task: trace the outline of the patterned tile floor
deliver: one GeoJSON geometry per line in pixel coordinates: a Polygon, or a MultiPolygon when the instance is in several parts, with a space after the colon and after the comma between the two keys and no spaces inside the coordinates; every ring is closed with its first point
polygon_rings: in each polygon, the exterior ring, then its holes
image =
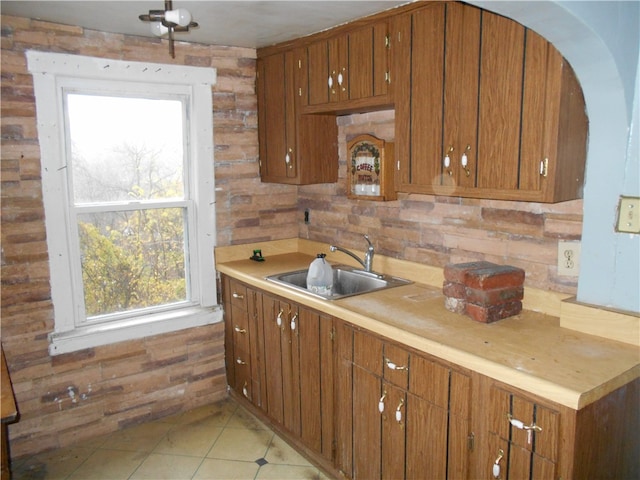
{"type": "Polygon", "coordinates": [[[81,444],[20,459],[12,464],[13,480],[38,480],[43,479],[88,480],[147,479],[151,480],[260,479],[327,479],[325,475],[289,446],[262,423],[232,400],[228,399],[212,405],[204,406],[182,414],[122,430],[81,444]]]}

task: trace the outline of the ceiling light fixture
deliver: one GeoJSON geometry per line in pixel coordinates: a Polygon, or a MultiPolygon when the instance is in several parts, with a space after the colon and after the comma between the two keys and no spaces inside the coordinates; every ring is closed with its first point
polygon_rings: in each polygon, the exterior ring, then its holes
{"type": "Polygon", "coordinates": [[[139,15],[139,20],[150,22],[151,31],[154,35],[159,36],[168,35],[169,45],[169,52],[172,58],[175,58],[174,41],[173,32],[188,32],[190,28],[198,27],[198,23],[192,21],[192,17],[190,12],[183,8],[173,9],[171,0],[165,0],[165,10],[150,10],[148,14],[143,14],[139,15]]]}

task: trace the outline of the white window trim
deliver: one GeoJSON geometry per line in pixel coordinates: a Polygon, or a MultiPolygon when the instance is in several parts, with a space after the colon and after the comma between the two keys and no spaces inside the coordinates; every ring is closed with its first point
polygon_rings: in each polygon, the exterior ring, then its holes
{"type": "Polygon", "coordinates": [[[211,87],[216,83],[216,69],[209,68],[124,61],[36,51],[27,51],[28,67],[33,76],[36,105],[48,250],[49,254],[52,297],[54,308],[55,327],[50,336],[49,354],[56,355],[87,348],[215,323],[222,321],[222,309],[217,303],[214,250],[216,237],[215,222],[215,189],[213,169],[214,158],[211,87]],[[70,83],[77,83],[78,79],[164,85],[171,89],[180,88],[189,93],[191,100],[191,188],[195,189],[196,243],[193,251],[196,258],[189,261],[198,263],[199,305],[100,324],[80,324],[77,318],[77,300],[71,296],[73,280],[68,238],[69,220],[67,216],[66,195],[64,120],[62,106],[63,86],[70,83]]]}

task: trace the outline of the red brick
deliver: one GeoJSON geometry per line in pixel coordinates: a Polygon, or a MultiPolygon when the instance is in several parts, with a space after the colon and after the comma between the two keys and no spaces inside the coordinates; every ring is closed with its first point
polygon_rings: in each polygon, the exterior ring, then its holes
{"type": "Polygon", "coordinates": [[[516,267],[505,265],[495,265],[490,267],[471,270],[467,272],[464,282],[466,286],[470,288],[486,290],[499,288],[518,287],[523,285],[525,274],[524,270],[516,267]]]}
{"type": "Polygon", "coordinates": [[[466,287],[465,290],[465,297],[467,302],[481,306],[486,306],[497,305],[523,299],[524,289],[523,287],[516,287],[500,288],[488,290],[477,289],[466,287]]]}
{"type": "Polygon", "coordinates": [[[464,299],[466,296],[466,288],[464,284],[455,282],[449,282],[445,281],[443,285],[443,293],[446,297],[450,297],[460,299],[464,299]]]}
{"type": "Polygon", "coordinates": [[[479,269],[484,269],[492,267],[496,267],[499,265],[485,261],[474,261],[476,262],[471,262],[455,264],[449,264],[445,266],[444,271],[445,280],[456,283],[464,283],[467,273],[479,269]]]}
{"type": "Polygon", "coordinates": [[[507,303],[485,307],[469,303],[466,304],[466,314],[474,320],[484,323],[489,323],[515,315],[521,312],[522,308],[522,301],[514,301],[507,303]]]}

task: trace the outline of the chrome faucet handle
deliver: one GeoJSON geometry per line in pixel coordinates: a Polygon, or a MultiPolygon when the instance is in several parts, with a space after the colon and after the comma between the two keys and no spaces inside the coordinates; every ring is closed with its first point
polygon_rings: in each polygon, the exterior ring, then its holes
{"type": "Polygon", "coordinates": [[[366,234],[363,235],[369,246],[369,249],[372,249],[373,247],[373,245],[369,238],[370,237],[366,234]]]}

